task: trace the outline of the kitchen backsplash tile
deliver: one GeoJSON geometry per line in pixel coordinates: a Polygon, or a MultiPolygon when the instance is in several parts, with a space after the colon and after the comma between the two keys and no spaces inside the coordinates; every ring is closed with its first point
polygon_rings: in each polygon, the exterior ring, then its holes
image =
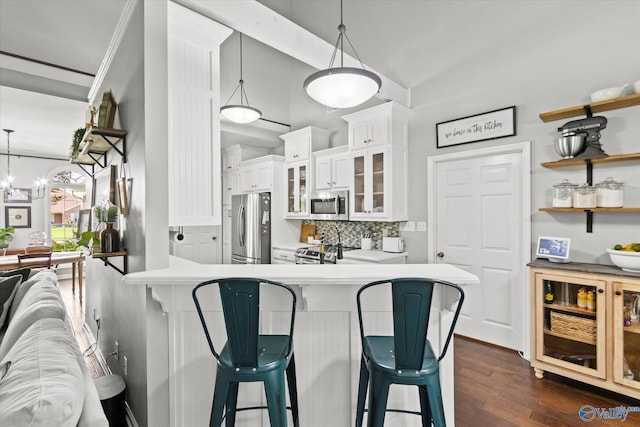
{"type": "Polygon", "coordinates": [[[385,234],[389,237],[399,237],[399,222],[360,222],[338,221],[325,221],[303,220],[303,224],[315,225],[317,228],[317,234],[324,234],[325,238],[325,243],[330,244],[337,243],[338,238],[335,228],[329,224],[335,224],[340,228],[341,240],[344,246],[357,247],[361,247],[361,237],[367,229],[372,230],[372,249],[382,249],[382,238],[385,234]]]}

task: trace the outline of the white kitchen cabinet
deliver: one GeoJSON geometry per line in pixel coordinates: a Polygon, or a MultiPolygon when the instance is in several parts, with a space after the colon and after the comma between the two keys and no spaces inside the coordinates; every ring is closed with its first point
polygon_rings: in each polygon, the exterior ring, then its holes
{"type": "Polygon", "coordinates": [[[285,218],[302,218],[309,217],[308,194],[312,186],[312,171],[311,152],[320,149],[326,149],[329,144],[329,131],[313,127],[308,127],[279,136],[284,140],[285,162],[285,193],[287,197],[285,218]]]}
{"type": "Polygon", "coordinates": [[[320,151],[313,153],[315,176],[314,182],[316,191],[338,190],[347,189],[349,186],[349,167],[350,157],[346,146],[341,146],[320,151]]]}
{"type": "Polygon", "coordinates": [[[309,161],[303,161],[294,163],[286,163],[285,166],[287,205],[286,218],[292,218],[307,217],[309,214],[308,198],[309,180],[309,161]]]}
{"type": "Polygon", "coordinates": [[[222,175],[222,183],[223,205],[231,205],[231,196],[234,194],[238,194],[241,192],[240,183],[240,170],[235,170],[231,172],[227,172],[222,175]]]}
{"type": "Polygon", "coordinates": [[[394,150],[390,147],[385,148],[373,148],[366,150],[360,150],[351,154],[351,190],[349,194],[350,200],[350,220],[359,221],[407,221],[407,193],[406,150],[394,150]]]}
{"type": "Polygon", "coordinates": [[[392,101],[364,110],[341,117],[348,122],[348,134],[349,146],[351,150],[365,149],[393,144],[403,149],[407,150],[407,139],[408,120],[410,109],[392,101]]]}
{"type": "Polygon", "coordinates": [[[361,221],[404,221],[408,219],[407,213],[408,193],[407,161],[408,121],[410,109],[391,101],[375,107],[342,117],[348,122],[349,134],[350,160],[349,188],[350,192],[350,220],[361,221]]]}
{"type": "Polygon", "coordinates": [[[280,167],[284,159],[280,156],[269,155],[242,162],[239,168],[240,190],[244,193],[253,192],[272,191],[274,182],[274,167],[280,167]]]}
{"type": "Polygon", "coordinates": [[[279,136],[284,140],[285,158],[285,162],[297,162],[311,159],[311,152],[324,149],[329,148],[329,140],[330,132],[326,130],[310,126],[279,136]]]}

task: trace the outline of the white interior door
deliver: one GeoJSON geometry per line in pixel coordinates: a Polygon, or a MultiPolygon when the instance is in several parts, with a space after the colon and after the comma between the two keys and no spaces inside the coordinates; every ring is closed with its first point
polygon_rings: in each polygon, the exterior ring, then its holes
{"type": "Polygon", "coordinates": [[[456,333],[498,345],[523,351],[528,348],[528,306],[526,302],[528,276],[526,266],[529,256],[529,236],[530,196],[528,143],[525,148],[515,150],[508,146],[501,149],[475,150],[430,160],[429,165],[433,197],[430,201],[432,216],[430,221],[432,241],[430,258],[432,262],[453,264],[477,275],[480,279],[480,285],[465,287],[465,300],[456,333]]]}
{"type": "Polygon", "coordinates": [[[221,240],[220,226],[184,226],[183,231],[184,239],[174,243],[175,253],[176,256],[204,264],[216,264],[221,263],[221,240]]]}

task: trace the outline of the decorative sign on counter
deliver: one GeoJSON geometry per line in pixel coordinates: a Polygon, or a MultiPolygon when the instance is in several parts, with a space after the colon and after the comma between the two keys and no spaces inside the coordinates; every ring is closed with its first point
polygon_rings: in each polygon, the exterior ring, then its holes
{"type": "Polygon", "coordinates": [[[437,148],[441,148],[450,146],[463,144],[516,135],[515,114],[515,106],[505,108],[436,124],[437,148]]]}

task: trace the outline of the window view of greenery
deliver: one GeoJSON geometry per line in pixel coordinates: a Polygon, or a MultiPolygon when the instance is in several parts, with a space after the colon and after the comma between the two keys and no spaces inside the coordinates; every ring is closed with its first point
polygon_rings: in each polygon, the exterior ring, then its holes
{"type": "Polygon", "coordinates": [[[59,173],[50,180],[50,229],[49,231],[53,247],[53,251],[74,251],[77,247],[77,231],[79,214],[81,210],[85,209],[86,199],[85,176],[77,172],[71,171],[64,171],[59,173]]]}

